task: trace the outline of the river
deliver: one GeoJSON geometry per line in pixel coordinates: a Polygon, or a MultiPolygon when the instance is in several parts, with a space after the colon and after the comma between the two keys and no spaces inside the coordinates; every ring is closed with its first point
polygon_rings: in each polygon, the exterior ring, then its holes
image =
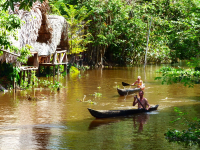
{"type": "MultiPolygon", "coordinates": [[[[64,87],[58,91],[51,91],[47,88],[35,88],[30,90],[16,91],[10,91],[6,93],[0,92],[0,150],[52,150],[56,149],[75,150],[80,150],[84,149],[91,150],[120,150],[124,149],[129,150],[142,149],[167,150],[171,149],[175,150],[186,149],[200,149],[196,146],[186,147],[182,144],[168,142],[165,138],[164,134],[169,129],[182,129],[183,127],[177,122],[173,124],[169,122],[177,118],[174,107],[178,107],[184,112],[188,112],[190,118],[195,116],[200,117],[200,84],[196,85],[192,88],[185,87],[180,83],[169,85],[162,85],[161,82],[153,79],[157,76],[162,76],[154,71],[165,65],[147,65],[145,70],[143,66],[131,67],[117,67],[82,71],[79,75],[68,75],[64,77],[60,76],[58,80],[64,87]],[[86,108],[99,109],[126,109],[137,108],[132,106],[133,98],[134,95],[120,96],[117,92],[116,87],[124,88],[120,82],[132,83],[136,80],[138,75],[140,75],[146,86],[144,95],[152,106],[158,104],[159,106],[157,111],[129,116],[103,119],[95,119],[86,108]],[[28,96],[33,99],[28,100],[28,96]]],[[[45,78],[40,77],[39,80],[53,80],[53,77],[45,78]]]]}

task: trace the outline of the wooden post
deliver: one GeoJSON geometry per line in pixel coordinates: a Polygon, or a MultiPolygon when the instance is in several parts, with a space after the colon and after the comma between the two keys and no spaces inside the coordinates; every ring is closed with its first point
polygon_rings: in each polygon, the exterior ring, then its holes
{"type": "Polygon", "coordinates": [[[53,63],[52,61],[53,67],[53,76],[55,76],[55,67],[56,55],[57,57],[56,51],[53,55],[53,63]]]}
{"type": "Polygon", "coordinates": [[[38,66],[38,69],[36,73],[39,78],[40,72],[40,66],[38,66]]]}
{"type": "Polygon", "coordinates": [[[64,64],[64,73],[65,71],[67,75],[67,64],[64,64]]]}
{"type": "Polygon", "coordinates": [[[53,67],[53,76],[55,76],[55,64],[53,67]]]}
{"type": "Polygon", "coordinates": [[[67,54],[65,50],[63,61],[65,63],[64,66],[64,70],[66,73],[67,75],[67,54]]]}
{"type": "Polygon", "coordinates": [[[31,77],[31,73],[29,69],[27,72],[28,76],[28,86],[30,83],[31,77]]]}
{"type": "Polygon", "coordinates": [[[21,69],[19,75],[19,79],[18,84],[20,88],[21,83],[22,73],[21,69]]]}
{"type": "Polygon", "coordinates": [[[13,84],[13,88],[15,92],[16,92],[15,86],[16,87],[15,83],[15,79],[14,77],[13,84]]]}
{"type": "Polygon", "coordinates": [[[34,77],[32,84],[33,86],[35,83],[35,71],[33,71],[34,77]]]}
{"type": "MultiPolygon", "coordinates": [[[[16,73],[13,79],[13,86],[14,92],[16,92],[16,73]]],[[[16,69],[16,66],[13,66],[13,70],[16,69]]]]}
{"type": "Polygon", "coordinates": [[[23,70],[23,85],[24,85],[26,77],[26,72],[27,71],[23,70]]]}
{"type": "Polygon", "coordinates": [[[34,67],[38,67],[37,73],[36,71],[37,76],[39,76],[40,67],[39,69],[40,65],[39,67],[38,54],[38,53],[34,53],[34,60],[33,65],[34,67]]]}
{"type": "Polygon", "coordinates": [[[59,66],[61,65],[58,65],[57,75],[59,76],[59,66]]]}
{"type": "Polygon", "coordinates": [[[58,62],[61,63],[62,63],[62,59],[61,61],[62,57],[61,58],[62,54],[61,52],[59,55],[59,58],[58,62]]]}

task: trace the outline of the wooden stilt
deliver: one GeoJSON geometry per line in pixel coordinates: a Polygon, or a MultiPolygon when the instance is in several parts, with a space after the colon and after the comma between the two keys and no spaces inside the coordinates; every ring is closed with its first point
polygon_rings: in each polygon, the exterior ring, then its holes
{"type": "Polygon", "coordinates": [[[59,66],[61,65],[58,65],[57,76],[59,76],[59,69],[60,67],[59,66]]]}
{"type": "Polygon", "coordinates": [[[23,85],[24,85],[26,77],[26,72],[27,71],[23,70],[23,85]]]}
{"type": "Polygon", "coordinates": [[[39,78],[40,72],[40,67],[39,65],[36,73],[39,78]]]}
{"type": "Polygon", "coordinates": [[[22,71],[20,71],[19,75],[19,79],[18,84],[20,88],[21,85],[21,81],[22,75],[22,71]]]}
{"type": "Polygon", "coordinates": [[[65,71],[67,75],[67,66],[68,65],[64,64],[64,73],[65,71]]]}
{"type": "Polygon", "coordinates": [[[67,50],[62,50],[64,51],[57,51],[53,54],[51,55],[53,55],[53,59],[51,59],[51,56],[47,57],[48,56],[41,56],[39,57],[44,58],[48,61],[43,62],[42,60],[41,63],[38,64],[41,66],[49,66],[47,67],[52,66],[53,68],[53,76],[57,75],[56,74],[56,70],[57,71],[55,68],[55,66],[58,66],[58,70],[57,74],[59,75],[60,73],[60,69],[59,71],[60,65],[64,65],[64,70],[67,74],[68,69],[67,71],[67,67],[68,62],[67,55],[67,50]]]}
{"type": "Polygon", "coordinates": [[[53,66],[53,76],[55,76],[55,66],[53,66]]]}
{"type": "Polygon", "coordinates": [[[15,91],[15,79],[14,77],[13,84],[13,88],[15,91]]]}
{"type": "Polygon", "coordinates": [[[34,78],[32,84],[33,86],[35,84],[35,71],[31,72],[34,74],[33,76],[34,78]]]}
{"type": "Polygon", "coordinates": [[[30,85],[31,75],[31,74],[30,70],[27,71],[28,77],[28,85],[30,85]]]}

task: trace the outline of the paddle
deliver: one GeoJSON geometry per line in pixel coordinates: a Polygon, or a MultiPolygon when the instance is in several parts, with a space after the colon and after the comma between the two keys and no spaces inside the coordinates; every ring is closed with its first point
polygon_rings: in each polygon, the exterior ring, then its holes
{"type": "Polygon", "coordinates": [[[136,85],[127,84],[129,83],[122,82],[122,85],[125,86],[134,86],[136,85]]]}

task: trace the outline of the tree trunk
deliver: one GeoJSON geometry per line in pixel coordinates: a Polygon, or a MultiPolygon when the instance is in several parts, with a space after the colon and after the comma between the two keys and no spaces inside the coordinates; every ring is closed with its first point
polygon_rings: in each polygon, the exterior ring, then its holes
{"type": "Polygon", "coordinates": [[[99,59],[100,50],[99,45],[96,47],[96,58],[95,67],[98,67],[99,59]]]}

